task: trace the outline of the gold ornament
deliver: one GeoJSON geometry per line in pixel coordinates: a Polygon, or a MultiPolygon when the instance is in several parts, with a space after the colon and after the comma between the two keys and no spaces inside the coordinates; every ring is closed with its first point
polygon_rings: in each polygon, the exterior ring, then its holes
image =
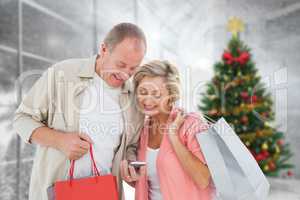
{"type": "Polygon", "coordinates": [[[263,134],[262,131],[258,130],[257,132],[256,130],[256,136],[258,137],[262,137],[263,134]]]}
{"type": "Polygon", "coordinates": [[[228,81],[229,79],[229,77],[225,75],[224,78],[225,81],[228,81]]]}
{"type": "Polygon", "coordinates": [[[267,143],[263,143],[261,148],[264,150],[268,150],[269,147],[267,143]]]}
{"type": "Polygon", "coordinates": [[[279,153],[275,153],[273,157],[275,159],[273,160],[278,160],[280,156],[279,153]]]}
{"type": "Polygon", "coordinates": [[[269,171],[269,166],[267,165],[265,165],[263,169],[265,170],[263,171],[269,171]]]}
{"type": "Polygon", "coordinates": [[[233,34],[233,36],[237,36],[238,34],[239,33],[244,31],[244,23],[240,18],[236,17],[231,17],[228,22],[227,26],[227,30],[233,34]]]}
{"type": "Polygon", "coordinates": [[[281,150],[280,149],[276,144],[275,151],[278,155],[279,154],[281,150]]]}

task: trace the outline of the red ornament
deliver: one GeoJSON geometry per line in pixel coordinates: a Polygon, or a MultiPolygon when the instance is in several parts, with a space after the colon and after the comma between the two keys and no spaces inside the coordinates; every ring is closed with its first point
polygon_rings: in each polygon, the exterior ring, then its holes
{"type": "Polygon", "coordinates": [[[245,114],[241,119],[241,121],[243,124],[247,124],[249,120],[247,116],[245,114]]]}
{"type": "Polygon", "coordinates": [[[240,93],[241,97],[245,100],[246,100],[250,97],[249,96],[248,92],[244,91],[240,93]]]}
{"type": "Polygon", "coordinates": [[[255,161],[261,161],[265,159],[264,155],[260,154],[258,154],[253,157],[257,160],[255,161]]]}
{"type": "Polygon", "coordinates": [[[271,163],[270,161],[268,165],[270,170],[273,171],[276,169],[276,165],[272,160],[271,163]]]}
{"type": "Polygon", "coordinates": [[[225,51],[223,54],[223,60],[227,63],[225,64],[231,65],[234,61],[232,54],[229,52],[225,51]]]}
{"type": "Polygon", "coordinates": [[[289,170],[287,173],[287,174],[289,177],[293,176],[293,172],[289,170]]]}
{"type": "Polygon", "coordinates": [[[238,58],[235,60],[238,62],[242,65],[246,64],[248,61],[250,57],[249,53],[247,52],[242,52],[238,58]]]}
{"type": "Polygon", "coordinates": [[[251,96],[251,101],[252,103],[256,103],[258,99],[259,98],[255,95],[251,96]]]}
{"type": "Polygon", "coordinates": [[[226,51],[223,54],[223,59],[226,63],[226,64],[230,65],[234,63],[235,62],[240,64],[243,65],[248,62],[249,58],[250,58],[250,54],[247,52],[242,52],[240,53],[239,51],[240,56],[238,57],[233,57],[233,56],[230,52],[226,51]]]}
{"type": "Polygon", "coordinates": [[[264,156],[264,159],[268,158],[270,154],[269,153],[268,151],[264,150],[260,153],[264,156]]]}
{"type": "Polygon", "coordinates": [[[279,146],[283,146],[284,144],[284,140],[283,139],[279,139],[277,142],[277,143],[279,146]]]}

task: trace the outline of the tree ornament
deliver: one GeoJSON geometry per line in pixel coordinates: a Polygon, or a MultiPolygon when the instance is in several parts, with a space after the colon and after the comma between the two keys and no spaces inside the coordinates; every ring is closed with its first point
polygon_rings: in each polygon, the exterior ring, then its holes
{"type": "Polygon", "coordinates": [[[273,171],[276,169],[276,163],[275,165],[274,161],[270,161],[268,165],[270,170],[273,171]]]}
{"type": "Polygon", "coordinates": [[[222,57],[225,62],[227,65],[231,65],[232,64],[234,60],[232,54],[229,52],[226,51],[224,52],[222,57]]]}
{"type": "Polygon", "coordinates": [[[255,107],[256,106],[252,103],[253,104],[249,104],[248,107],[248,108],[250,111],[254,109],[255,107]]]}
{"type": "Polygon", "coordinates": [[[270,126],[269,122],[265,121],[264,124],[265,127],[270,127],[270,126]]]}
{"type": "Polygon", "coordinates": [[[253,157],[257,160],[255,161],[259,161],[257,162],[264,160],[264,156],[262,154],[258,154],[253,157]]]}
{"type": "Polygon", "coordinates": [[[258,99],[259,98],[255,95],[251,96],[251,101],[252,103],[256,103],[258,99]]]}
{"type": "Polygon", "coordinates": [[[280,156],[280,154],[276,153],[273,155],[273,159],[276,160],[278,160],[280,156]]]}
{"type": "Polygon", "coordinates": [[[290,169],[287,173],[287,174],[289,177],[293,176],[293,173],[290,169]]]}
{"type": "Polygon", "coordinates": [[[264,171],[268,172],[269,170],[269,166],[267,165],[265,165],[263,169],[264,169],[264,171]]]}
{"type": "Polygon", "coordinates": [[[280,148],[276,145],[275,150],[275,152],[279,154],[281,152],[280,148]]]}
{"type": "Polygon", "coordinates": [[[277,142],[277,143],[279,146],[283,146],[284,144],[284,140],[283,139],[279,139],[277,142]]]}
{"type": "Polygon", "coordinates": [[[225,79],[223,80],[227,82],[229,79],[230,78],[226,75],[225,74],[223,78],[225,79]]]}
{"type": "Polygon", "coordinates": [[[245,131],[247,130],[247,126],[242,126],[242,130],[245,131]]]}
{"type": "Polygon", "coordinates": [[[261,147],[263,150],[268,150],[269,148],[268,144],[267,143],[263,143],[261,147]]]}
{"type": "Polygon", "coordinates": [[[232,65],[233,63],[237,63],[241,65],[242,66],[248,62],[250,57],[249,53],[247,52],[242,52],[238,57],[234,57],[230,52],[226,51],[225,51],[222,56],[223,59],[227,65],[232,65]]]}
{"type": "MultiPolygon", "coordinates": [[[[238,71],[237,76],[241,77],[242,76],[242,72],[240,71],[238,71]]],[[[240,80],[242,80],[241,78],[240,80]]]]}
{"type": "Polygon", "coordinates": [[[267,150],[263,150],[261,153],[264,157],[265,159],[269,157],[270,155],[270,154],[267,150]]]}
{"type": "Polygon", "coordinates": [[[256,133],[256,137],[260,138],[261,137],[263,136],[263,132],[259,130],[257,130],[256,133]]]}
{"type": "Polygon", "coordinates": [[[248,92],[244,91],[240,93],[240,95],[243,99],[244,100],[246,101],[249,97],[249,96],[248,92]]]}
{"type": "Polygon", "coordinates": [[[247,116],[245,114],[243,117],[242,115],[241,121],[243,124],[247,124],[249,120],[247,116]]]}
{"type": "Polygon", "coordinates": [[[237,61],[238,62],[242,65],[246,64],[249,60],[250,56],[248,52],[242,52],[240,56],[236,59],[237,61]]]}

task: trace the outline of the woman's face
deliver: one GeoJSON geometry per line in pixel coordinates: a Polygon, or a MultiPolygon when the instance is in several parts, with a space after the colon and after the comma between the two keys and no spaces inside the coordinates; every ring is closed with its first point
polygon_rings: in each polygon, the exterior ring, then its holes
{"type": "Polygon", "coordinates": [[[139,83],[138,87],[137,88],[137,99],[139,107],[141,110],[145,115],[154,116],[160,114],[166,114],[170,112],[171,107],[169,103],[170,96],[165,84],[165,79],[162,77],[156,76],[158,77],[153,77],[145,76],[139,83]]]}

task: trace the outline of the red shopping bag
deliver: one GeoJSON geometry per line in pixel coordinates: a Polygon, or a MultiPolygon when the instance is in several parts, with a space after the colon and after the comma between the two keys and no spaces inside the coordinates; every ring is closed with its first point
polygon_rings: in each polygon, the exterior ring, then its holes
{"type": "Polygon", "coordinates": [[[90,154],[92,162],[92,166],[93,176],[91,177],[76,179],[74,179],[73,175],[74,173],[75,161],[71,161],[71,166],[69,171],[70,179],[66,181],[60,181],[56,182],[54,186],[55,200],[114,200],[118,200],[118,193],[116,181],[116,177],[112,175],[107,175],[101,176],[96,166],[95,161],[93,156],[92,145],[90,148],[90,154]]]}

